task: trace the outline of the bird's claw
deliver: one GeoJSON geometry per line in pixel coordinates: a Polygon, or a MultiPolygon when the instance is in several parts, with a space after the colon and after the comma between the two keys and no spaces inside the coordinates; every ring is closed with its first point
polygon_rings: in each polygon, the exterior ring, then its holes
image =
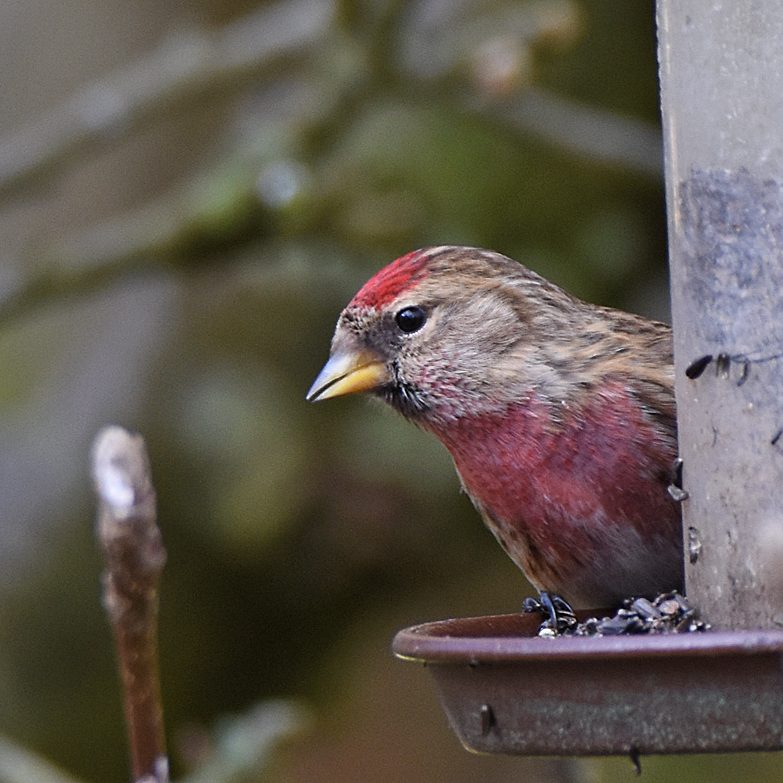
{"type": "Polygon", "coordinates": [[[577,622],[574,610],[566,600],[557,594],[551,594],[547,591],[540,591],[538,599],[529,596],[523,600],[523,612],[528,613],[538,612],[545,617],[539,628],[539,635],[558,635],[576,626],[577,622]]]}

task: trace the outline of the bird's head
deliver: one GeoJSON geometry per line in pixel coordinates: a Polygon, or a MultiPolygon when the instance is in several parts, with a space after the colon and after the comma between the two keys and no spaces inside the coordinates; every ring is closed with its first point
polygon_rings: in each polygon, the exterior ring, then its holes
{"type": "Polygon", "coordinates": [[[496,410],[535,391],[551,388],[556,381],[550,358],[541,352],[559,334],[574,333],[574,313],[582,303],[516,262],[491,251],[462,247],[434,247],[408,253],[377,273],[359,291],[339,316],[329,359],[306,396],[313,401],[364,391],[382,398],[407,417],[425,425],[445,424],[464,415],[496,410]]]}

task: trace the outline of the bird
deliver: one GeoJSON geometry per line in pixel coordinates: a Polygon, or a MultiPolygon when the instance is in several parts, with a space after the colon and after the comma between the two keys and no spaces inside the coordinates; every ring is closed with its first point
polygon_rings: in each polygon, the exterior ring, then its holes
{"type": "Polygon", "coordinates": [[[554,594],[577,608],[615,607],[630,596],[651,597],[683,586],[682,528],[679,506],[666,490],[678,451],[671,330],[666,324],[581,300],[514,260],[491,250],[458,246],[436,246],[415,250],[393,261],[364,284],[339,315],[328,360],[307,393],[307,400],[318,401],[361,392],[381,399],[415,425],[438,438],[451,455],[463,489],[499,543],[542,597],[554,594]]]}

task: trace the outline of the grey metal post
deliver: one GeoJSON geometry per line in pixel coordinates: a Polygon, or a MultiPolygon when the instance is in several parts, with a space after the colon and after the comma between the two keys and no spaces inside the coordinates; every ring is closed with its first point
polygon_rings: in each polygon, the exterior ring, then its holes
{"type": "Polygon", "coordinates": [[[737,628],[783,626],[783,5],[777,0],[657,0],[664,135],[680,452],[684,460],[684,486],[690,496],[684,502],[687,592],[714,625],[737,628]]]}

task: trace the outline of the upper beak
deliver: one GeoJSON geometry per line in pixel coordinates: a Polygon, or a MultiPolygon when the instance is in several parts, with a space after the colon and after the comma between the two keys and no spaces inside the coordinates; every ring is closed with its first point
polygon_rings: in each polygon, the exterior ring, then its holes
{"type": "Polygon", "coordinates": [[[341,351],[337,350],[329,359],[313,383],[306,396],[307,401],[318,401],[338,396],[376,389],[389,379],[388,371],[385,364],[376,354],[366,351],[341,351]]]}

